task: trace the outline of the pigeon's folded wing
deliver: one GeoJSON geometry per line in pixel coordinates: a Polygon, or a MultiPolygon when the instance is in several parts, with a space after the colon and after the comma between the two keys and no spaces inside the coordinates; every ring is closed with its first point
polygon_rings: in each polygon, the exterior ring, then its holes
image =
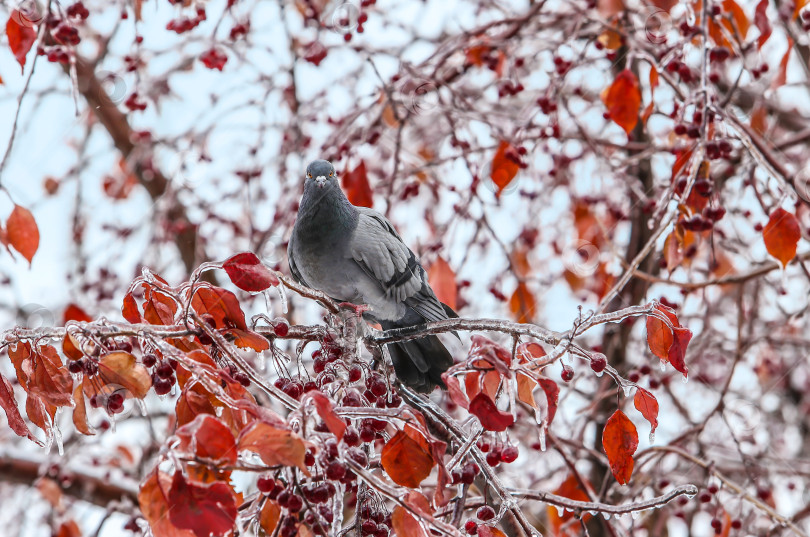
{"type": "Polygon", "coordinates": [[[295,241],[295,233],[293,233],[289,239],[288,248],[288,262],[291,274],[296,281],[306,286],[311,288],[312,286],[304,280],[296,264],[296,255],[297,253],[295,241]]]}
{"type": "Polygon", "coordinates": [[[390,299],[408,306],[412,308],[427,321],[434,321],[447,318],[447,314],[428,284],[426,273],[413,253],[403,242],[390,223],[381,215],[375,211],[359,207],[359,219],[350,244],[350,255],[363,269],[371,277],[376,281],[390,299]]]}

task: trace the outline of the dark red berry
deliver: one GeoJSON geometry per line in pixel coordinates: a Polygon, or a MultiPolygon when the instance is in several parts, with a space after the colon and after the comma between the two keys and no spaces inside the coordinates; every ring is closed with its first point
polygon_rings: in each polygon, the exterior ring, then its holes
{"type": "Polygon", "coordinates": [[[260,492],[267,494],[272,492],[275,487],[275,480],[271,477],[267,476],[263,476],[258,478],[257,483],[257,487],[260,492]]]}
{"type": "Polygon", "coordinates": [[[478,532],[478,523],[473,520],[467,520],[464,527],[465,527],[465,532],[470,535],[476,535],[478,532]]]}
{"type": "Polygon", "coordinates": [[[157,362],[157,358],[154,354],[150,353],[146,354],[142,357],[142,362],[145,367],[153,367],[157,362]]]}
{"type": "Polygon", "coordinates": [[[592,370],[597,373],[601,373],[606,368],[607,362],[605,355],[600,353],[592,355],[590,365],[592,370]]]}
{"type": "Polygon", "coordinates": [[[563,367],[561,375],[562,380],[566,382],[570,382],[573,379],[574,375],[574,369],[567,365],[563,365],[563,367]]]}
{"type": "Polygon", "coordinates": [[[509,463],[513,462],[518,458],[519,452],[517,446],[507,446],[502,450],[501,455],[501,461],[505,463],[509,463]]]}
{"type": "Polygon", "coordinates": [[[488,521],[494,518],[496,514],[493,508],[487,505],[486,505],[479,508],[476,513],[477,518],[482,521],[488,521]]]}

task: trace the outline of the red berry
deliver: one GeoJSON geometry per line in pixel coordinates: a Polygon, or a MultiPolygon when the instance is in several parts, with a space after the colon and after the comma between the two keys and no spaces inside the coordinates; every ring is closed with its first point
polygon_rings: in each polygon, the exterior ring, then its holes
{"type": "Polygon", "coordinates": [[[597,373],[601,373],[606,368],[607,362],[605,355],[600,353],[597,353],[592,356],[590,364],[592,370],[597,373]]]}
{"type": "Polygon", "coordinates": [[[519,453],[517,446],[507,446],[502,450],[500,458],[502,462],[506,463],[510,463],[515,461],[518,457],[519,453]]]}
{"type": "Polygon", "coordinates": [[[476,513],[477,518],[482,521],[486,521],[490,520],[494,518],[496,514],[493,508],[487,505],[486,505],[479,508],[476,513]]]}
{"type": "Polygon", "coordinates": [[[163,379],[167,379],[173,375],[174,371],[171,366],[167,361],[162,361],[157,367],[155,371],[158,376],[163,379]]]}
{"type": "Polygon", "coordinates": [[[297,513],[302,509],[303,505],[303,500],[301,496],[293,494],[289,497],[287,501],[286,508],[292,513],[297,513]]]}
{"type": "Polygon", "coordinates": [[[286,319],[280,318],[273,321],[273,329],[276,336],[281,337],[286,337],[289,332],[290,326],[286,319]]]}
{"type": "Polygon", "coordinates": [[[371,535],[375,532],[377,528],[377,524],[372,520],[364,520],[361,526],[361,535],[371,535]]]}
{"type": "Polygon", "coordinates": [[[346,472],[346,467],[342,462],[338,461],[333,461],[326,467],[325,474],[328,479],[339,480],[345,476],[346,472]]]}
{"type": "Polygon", "coordinates": [[[156,394],[159,395],[166,395],[171,391],[173,383],[168,380],[164,379],[158,379],[152,383],[156,394]]]}
{"type": "Polygon", "coordinates": [[[68,362],[68,371],[71,373],[76,374],[80,373],[85,369],[81,361],[82,360],[77,360],[68,362]]]}
{"type": "Polygon", "coordinates": [[[478,524],[473,520],[467,520],[465,524],[465,530],[467,534],[472,535],[476,535],[478,532],[478,524]]]}
{"type": "Polygon", "coordinates": [[[212,48],[204,52],[200,57],[200,59],[207,68],[222,71],[223,68],[228,59],[225,53],[216,48],[212,48]]]}
{"type": "Polygon", "coordinates": [[[561,375],[562,380],[566,382],[570,382],[573,378],[574,377],[574,373],[573,369],[569,366],[567,365],[563,365],[563,367],[561,375]]]}
{"type": "Polygon", "coordinates": [[[362,371],[360,367],[355,365],[350,368],[348,372],[348,377],[350,382],[355,382],[360,379],[362,375],[362,371]]]}
{"type": "Polygon", "coordinates": [[[157,362],[157,358],[154,354],[150,353],[146,354],[142,357],[142,362],[145,367],[153,367],[157,362]]]}
{"type": "Polygon", "coordinates": [[[257,481],[257,487],[259,491],[266,494],[272,492],[275,487],[275,481],[272,477],[266,476],[261,476],[257,481]]]}

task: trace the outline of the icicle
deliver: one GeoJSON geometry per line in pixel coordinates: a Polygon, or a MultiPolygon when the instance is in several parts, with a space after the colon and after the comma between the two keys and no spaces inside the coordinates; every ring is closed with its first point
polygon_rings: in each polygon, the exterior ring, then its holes
{"type": "Polygon", "coordinates": [[[600,370],[602,371],[594,372],[597,377],[599,377],[603,376],[604,372],[604,370],[600,370]]]}
{"type": "Polygon", "coordinates": [[[649,434],[649,442],[650,444],[654,444],[655,440],[655,434],[652,430],[649,434]]]}
{"type": "Polygon", "coordinates": [[[265,352],[260,352],[257,354],[258,364],[258,370],[264,372],[266,369],[266,359],[264,353],[265,352]]]}
{"type": "Polygon", "coordinates": [[[148,413],[147,408],[143,400],[135,398],[135,404],[136,404],[140,412],[143,417],[147,417],[148,413]]]}
{"type": "Polygon", "coordinates": [[[262,291],[262,296],[263,294],[265,300],[266,310],[268,314],[272,311],[271,306],[271,298],[269,288],[263,292],[262,291]]]}
{"type": "Polygon", "coordinates": [[[636,520],[640,517],[641,513],[640,511],[631,511],[631,517],[635,520],[636,520]]]}
{"type": "Polygon", "coordinates": [[[282,306],[282,313],[287,315],[288,311],[287,298],[284,289],[283,285],[279,284],[276,287],[282,306]]]}
{"type": "Polygon", "coordinates": [[[544,423],[541,426],[538,434],[538,438],[540,445],[541,451],[546,452],[546,429],[547,425],[544,419],[544,423]]]}
{"type": "Polygon", "coordinates": [[[610,520],[611,516],[611,514],[607,512],[603,511],[602,514],[605,520],[610,520]]]}
{"type": "Polygon", "coordinates": [[[598,515],[598,511],[594,510],[590,510],[586,512],[592,516],[594,516],[598,515]]]}
{"type": "Polygon", "coordinates": [[[558,517],[562,518],[565,512],[565,510],[562,506],[556,505],[555,506],[558,517]]]}
{"type": "Polygon", "coordinates": [[[685,385],[688,381],[688,376],[683,376],[682,379],[682,381],[685,385]]]}
{"type": "Polygon", "coordinates": [[[629,397],[631,395],[633,388],[633,386],[629,384],[622,386],[625,397],[629,397]]]}
{"type": "MultiPolygon", "coordinates": [[[[58,452],[60,456],[64,456],[64,452],[63,439],[60,430],[56,424],[54,423],[53,428],[53,436],[57,446],[58,452]]],[[[54,418],[54,422],[57,421],[54,418]]]]}
{"type": "Polygon", "coordinates": [[[113,413],[109,414],[110,425],[110,429],[112,433],[116,433],[116,420],[115,416],[117,416],[113,413]]]}
{"type": "Polygon", "coordinates": [[[660,360],[659,364],[659,368],[661,372],[665,372],[666,370],[666,366],[667,362],[663,360],[660,360]]]}

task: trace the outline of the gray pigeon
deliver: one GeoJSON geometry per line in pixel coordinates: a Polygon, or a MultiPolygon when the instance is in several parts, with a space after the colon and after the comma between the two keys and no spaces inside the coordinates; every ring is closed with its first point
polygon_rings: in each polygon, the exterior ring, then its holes
{"type": "MultiPolygon", "coordinates": [[[[291,273],[298,282],[323,292],[337,301],[369,306],[364,318],[379,323],[385,330],[417,325],[458,316],[451,308],[438,300],[427,281],[427,274],[412,251],[405,245],[389,221],[376,211],[352,205],[340,188],[334,166],[326,160],[315,160],[307,167],[304,190],[297,217],[288,246],[288,256],[291,273]]],[[[437,386],[445,387],[440,375],[453,364],[453,358],[437,336],[431,335],[422,338],[388,344],[397,377],[405,384],[420,392],[429,393],[437,386]]]]}

